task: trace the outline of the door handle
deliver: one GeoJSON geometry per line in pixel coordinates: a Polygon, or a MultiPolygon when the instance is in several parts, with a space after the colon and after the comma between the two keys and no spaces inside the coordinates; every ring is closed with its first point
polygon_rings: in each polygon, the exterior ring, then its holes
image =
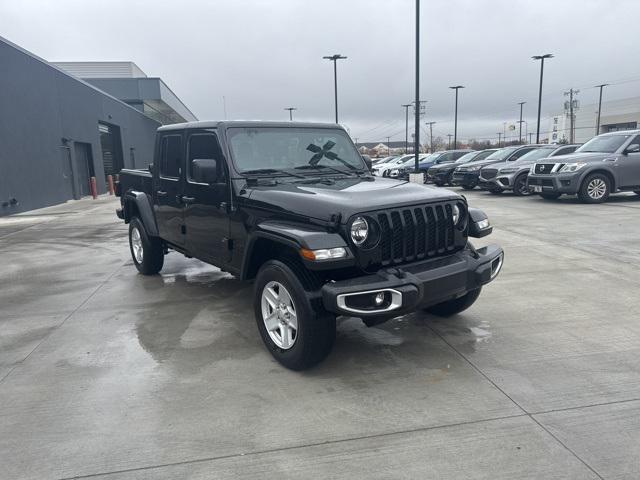
{"type": "Polygon", "coordinates": [[[186,204],[190,204],[195,203],[196,199],[195,197],[185,196],[184,195],[180,197],[182,203],[186,204]]]}
{"type": "Polygon", "coordinates": [[[167,192],[166,191],[158,190],[157,192],[156,190],[157,196],[161,197],[165,197],[167,194],[167,192]]]}

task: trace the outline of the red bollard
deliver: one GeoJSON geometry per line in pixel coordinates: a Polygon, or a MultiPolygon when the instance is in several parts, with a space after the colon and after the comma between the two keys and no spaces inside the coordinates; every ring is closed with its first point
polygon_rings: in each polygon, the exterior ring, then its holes
{"type": "Polygon", "coordinates": [[[95,177],[91,177],[90,180],[90,188],[93,199],[97,199],[97,188],[96,179],[95,177]]]}
{"type": "Polygon", "coordinates": [[[114,195],[114,191],[115,191],[114,187],[114,183],[113,176],[111,175],[107,175],[108,187],[109,191],[109,195],[114,195]]]}

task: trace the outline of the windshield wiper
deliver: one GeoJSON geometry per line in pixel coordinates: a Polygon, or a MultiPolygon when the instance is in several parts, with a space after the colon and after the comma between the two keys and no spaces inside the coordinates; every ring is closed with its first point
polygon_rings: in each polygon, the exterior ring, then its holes
{"type": "Polygon", "coordinates": [[[333,171],[338,173],[343,174],[350,176],[354,176],[352,172],[329,166],[326,165],[310,164],[307,165],[303,165],[295,167],[293,167],[297,170],[317,170],[324,169],[333,171]]]}
{"type": "Polygon", "coordinates": [[[287,175],[299,178],[306,178],[302,175],[300,175],[293,172],[288,172],[288,171],[270,168],[263,168],[257,169],[246,170],[241,173],[249,175],[258,174],[275,174],[275,173],[287,175]]]}

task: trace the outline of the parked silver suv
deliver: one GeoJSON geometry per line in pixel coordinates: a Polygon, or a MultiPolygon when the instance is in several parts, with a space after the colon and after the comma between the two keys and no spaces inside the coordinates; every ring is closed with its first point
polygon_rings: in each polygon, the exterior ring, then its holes
{"type": "Polygon", "coordinates": [[[576,150],[574,154],[561,156],[535,163],[531,168],[528,178],[529,190],[547,199],[555,199],[564,194],[577,194],[582,201],[588,203],[600,203],[606,201],[611,193],[626,191],[633,191],[640,196],[640,129],[603,134],[593,138],[576,150]]]}

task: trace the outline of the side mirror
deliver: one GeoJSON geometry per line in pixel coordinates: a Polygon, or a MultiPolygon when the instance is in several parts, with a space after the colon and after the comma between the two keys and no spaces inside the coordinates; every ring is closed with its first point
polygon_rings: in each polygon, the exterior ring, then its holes
{"type": "Polygon", "coordinates": [[[492,227],[490,223],[486,214],[481,210],[473,208],[469,208],[469,225],[468,236],[475,238],[481,238],[486,236],[492,233],[492,227]]]}
{"type": "Polygon", "coordinates": [[[640,152],[640,144],[631,144],[626,148],[625,153],[626,154],[632,153],[636,153],[640,152]]]}
{"type": "Polygon", "coordinates": [[[369,155],[362,155],[362,157],[368,169],[371,170],[372,168],[372,161],[369,155]]]}
{"type": "Polygon", "coordinates": [[[218,172],[217,161],[213,159],[195,159],[191,161],[192,173],[192,177],[195,182],[211,184],[217,182],[218,178],[218,172]]]}

